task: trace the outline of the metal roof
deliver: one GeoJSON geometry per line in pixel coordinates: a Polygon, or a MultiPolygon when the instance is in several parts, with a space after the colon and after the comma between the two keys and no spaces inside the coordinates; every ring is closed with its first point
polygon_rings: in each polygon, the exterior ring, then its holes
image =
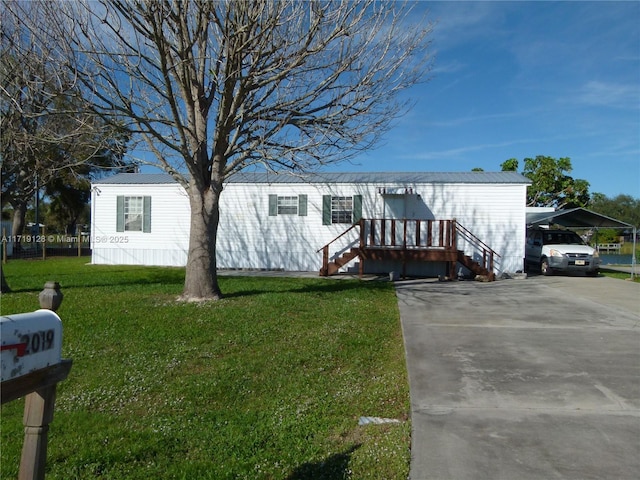
{"type": "Polygon", "coordinates": [[[516,172],[321,172],[306,174],[247,172],[240,172],[230,177],[228,181],[232,183],[318,183],[345,184],[402,184],[425,183],[455,183],[506,184],[531,184],[530,180],[516,172]]]}
{"type": "MultiPolygon", "coordinates": [[[[249,172],[239,172],[234,174],[227,179],[227,183],[274,184],[309,183],[332,184],[418,184],[422,183],[477,184],[530,184],[531,180],[516,172],[321,172],[300,174],[284,173],[249,172]]],[[[151,174],[147,173],[121,173],[111,177],[93,182],[97,184],[169,184],[176,183],[175,179],[169,175],[164,173],[151,174]]]]}
{"type": "Polygon", "coordinates": [[[541,212],[527,213],[525,222],[529,225],[556,224],[569,228],[592,227],[625,228],[633,228],[632,225],[588,210],[583,208],[576,208],[565,210],[559,210],[552,212],[541,212]]]}
{"type": "Polygon", "coordinates": [[[110,177],[94,181],[93,183],[97,185],[108,184],[168,184],[177,183],[175,179],[166,173],[120,173],[110,177]]]}

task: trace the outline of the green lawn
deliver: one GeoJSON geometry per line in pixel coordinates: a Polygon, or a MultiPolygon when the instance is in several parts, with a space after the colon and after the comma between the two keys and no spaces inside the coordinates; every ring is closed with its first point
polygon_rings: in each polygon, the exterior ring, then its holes
{"type": "MultiPolygon", "coordinates": [[[[58,312],[64,323],[63,356],[74,360],[70,377],[59,385],[55,417],[50,429],[47,479],[183,479],[407,479],[410,457],[409,393],[400,323],[393,285],[386,282],[321,279],[221,277],[220,283],[226,299],[205,304],[176,303],[184,277],[184,269],[85,265],[87,258],[55,259],[44,261],[10,261],[4,268],[12,293],[2,295],[1,308],[3,315],[38,309],[37,295],[47,280],[60,281],[65,298],[58,312]],[[402,419],[403,423],[358,426],[360,415],[402,419]]],[[[23,399],[2,406],[0,478],[16,478],[23,434],[22,419],[23,399]]]]}
{"type": "MultiPolygon", "coordinates": [[[[605,267],[600,269],[600,273],[603,275],[614,278],[625,280],[630,280],[631,278],[629,273],[622,272],[614,270],[608,269],[605,267]]],[[[633,281],[639,283],[640,283],[640,276],[634,275],[633,281]]]]}

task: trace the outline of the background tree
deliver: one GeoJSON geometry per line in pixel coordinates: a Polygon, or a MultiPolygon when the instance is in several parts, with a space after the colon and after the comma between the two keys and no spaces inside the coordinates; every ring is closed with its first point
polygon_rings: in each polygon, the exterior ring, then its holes
{"type": "Polygon", "coordinates": [[[611,198],[601,193],[593,193],[589,207],[593,211],[635,226],[640,228],[640,199],[632,197],[631,195],[621,194],[611,198]]]}
{"type": "Polygon", "coordinates": [[[153,163],[174,177],[188,192],[191,210],[190,237],[183,298],[193,300],[221,297],[217,280],[215,247],[219,220],[219,201],[226,178],[245,168],[302,172],[348,158],[375,145],[394,119],[406,111],[408,103],[400,100],[399,94],[424,78],[430,68],[429,39],[431,24],[411,13],[411,5],[381,1],[231,1],[227,2],[106,0],[97,2],[41,3],[51,24],[58,28],[54,38],[69,40],[65,57],[74,59],[71,69],[92,95],[93,110],[108,121],[124,120],[155,155],[153,163]]]}
{"type": "Polygon", "coordinates": [[[502,163],[501,166],[502,171],[515,171],[517,172],[519,166],[519,162],[516,158],[511,158],[502,163]]]}
{"type": "Polygon", "coordinates": [[[18,8],[33,21],[48,25],[41,11],[30,3],[3,2],[1,17],[0,86],[1,97],[0,136],[2,191],[2,208],[9,204],[13,210],[12,234],[18,235],[23,232],[28,205],[43,188],[60,206],[81,199],[65,196],[71,187],[76,188],[76,194],[81,195],[77,188],[82,183],[88,192],[89,177],[99,169],[110,167],[120,168],[127,137],[121,125],[109,124],[84,108],[76,80],[56,53],[57,42],[41,42],[43,37],[16,18],[14,8],[18,8]]]}
{"type": "MultiPolygon", "coordinates": [[[[527,206],[540,207],[553,207],[557,209],[581,207],[586,207],[590,199],[588,190],[589,184],[586,180],[575,179],[568,174],[572,171],[571,160],[567,157],[557,159],[547,156],[537,156],[533,158],[525,158],[522,174],[531,180],[532,184],[527,188],[527,206]]],[[[501,167],[503,171],[517,171],[519,164],[517,159],[512,158],[502,163],[501,167]]]]}
{"type": "Polygon", "coordinates": [[[127,161],[123,156],[124,150],[119,146],[128,144],[128,133],[122,129],[116,136],[106,140],[106,147],[100,152],[96,152],[89,161],[61,171],[47,183],[44,189],[44,196],[48,208],[46,217],[47,225],[62,233],[75,235],[77,224],[82,223],[86,224],[90,222],[89,204],[91,196],[91,181],[95,179],[114,172],[131,172],[136,170],[136,165],[127,161]]]}

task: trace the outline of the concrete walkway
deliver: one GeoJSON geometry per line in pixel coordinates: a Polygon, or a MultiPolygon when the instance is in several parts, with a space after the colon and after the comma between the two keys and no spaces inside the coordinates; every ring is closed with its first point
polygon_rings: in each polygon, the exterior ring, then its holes
{"type": "Polygon", "coordinates": [[[411,480],[628,479],[637,479],[640,471],[640,284],[603,277],[550,277],[534,276],[524,280],[505,280],[492,283],[419,281],[400,281],[396,285],[406,349],[410,383],[413,433],[412,442],[411,480]]]}

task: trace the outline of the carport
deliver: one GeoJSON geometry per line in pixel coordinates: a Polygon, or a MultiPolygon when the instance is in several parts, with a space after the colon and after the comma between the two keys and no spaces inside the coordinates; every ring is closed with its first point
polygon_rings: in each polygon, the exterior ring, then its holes
{"type": "Polygon", "coordinates": [[[572,209],[560,210],[548,212],[527,212],[526,219],[527,226],[556,224],[568,228],[609,228],[620,229],[631,228],[633,232],[633,244],[632,257],[631,278],[633,279],[635,275],[636,257],[636,236],[637,230],[635,226],[591,211],[583,208],[574,208],[572,209]]]}

